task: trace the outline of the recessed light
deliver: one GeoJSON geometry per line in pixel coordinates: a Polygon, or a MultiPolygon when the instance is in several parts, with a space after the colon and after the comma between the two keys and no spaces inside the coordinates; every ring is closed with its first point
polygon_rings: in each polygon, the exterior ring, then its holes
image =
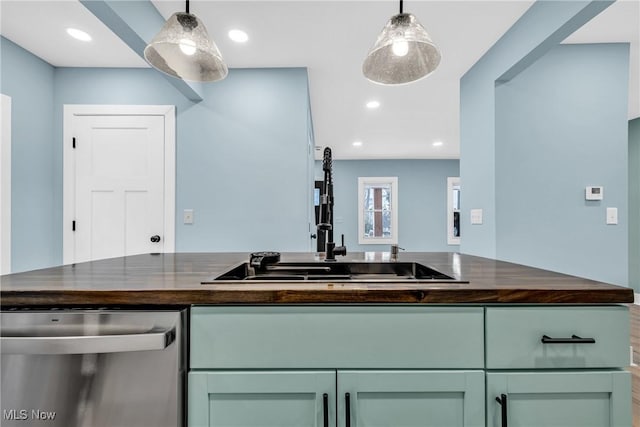
{"type": "Polygon", "coordinates": [[[377,101],[374,100],[372,101],[367,102],[366,107],[370,109],[375,109],[379,107],[381,102],[377,101]]]}
{"type": "Polygon", "coordinates": [[[361,141],[355,141],[351,144],[355,147],[359,147],[363,145],[363,142],[361,141]]]}
{"type": "Polygon", "coordinates": [[[235,29],[229,31],[228,35],[230,39],[236,42],[241,43],[247,42],[249,38],[247,33],[241,30],[235,29]]]}
{"type": "Polygon", "coordinates": [[[443,144],[443,142],[441,141],[436,141],[431,144],[435,147],[442,146],[443,144]]]}
{"type": "Polygon", "coordinates": [[[92,40],[92,37],[87,33],[81,30],[80,30],[73,28],[67,28],[67,33],[74,38],[78,40],[87,42],[92,40]]]}

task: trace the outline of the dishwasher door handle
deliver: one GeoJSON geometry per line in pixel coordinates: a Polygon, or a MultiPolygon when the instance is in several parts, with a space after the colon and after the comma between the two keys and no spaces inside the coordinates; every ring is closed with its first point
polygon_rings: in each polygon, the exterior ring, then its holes
{"type": "Polygon", "coordinates": [[[0,354],[28,354],[32,355],[45,354],[83,354],[127,352],[157,350],[162,350],[169,346],[175,339],[175,327],[168,329],[155,328],[146,333],[136,334],[120,334],[89,336],[48,336],[44,337],[34,336],[25,337],[21,336],[0,336],[0,354]]]}

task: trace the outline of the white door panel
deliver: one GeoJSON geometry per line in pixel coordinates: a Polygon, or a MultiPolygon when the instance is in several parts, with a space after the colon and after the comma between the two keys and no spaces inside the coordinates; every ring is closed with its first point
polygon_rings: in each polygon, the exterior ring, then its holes
{"type": "Polygon", "coordinates": [[[156,243],[150,241],[151,236],[158,235],[162,237],[164,228],[164,117],[151,115],[121,116],[92,116],[75,116],[73,125],[76,137],[75,162],[75,211],[76,229],[74,234],[75,250],[75,262],[153,252],[164,252],[163,239],[156,243]]]}

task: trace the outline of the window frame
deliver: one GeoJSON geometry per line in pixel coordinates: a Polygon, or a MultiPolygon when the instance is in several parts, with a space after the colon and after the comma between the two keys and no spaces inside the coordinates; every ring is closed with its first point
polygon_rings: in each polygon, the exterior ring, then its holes
{"type": "MultiPolygon", "coordinates": [[[[454,236],[454,226],[453,215],[455,211],[453,207],[453,191],[454,187],[460,188],[460,177],[447,177],[447,211],[446,215],[447,219],[447,241],[448,245],[460,245],[461,239],[461,233],[459,237],[454,236]]],[[[461,215],[461,211],[462,210],[458,209],[459,215],[461,215]]]]}
{"type": "Polygon", "coordinates": [[[360,245],[383,244],[398,244],[398,177],[358,177],[358,242],[360,245]],[[364,217],[364,197],[365,187],[373,185],[391,185],[391,237],[364,237],[365,224],[364,217]]]}

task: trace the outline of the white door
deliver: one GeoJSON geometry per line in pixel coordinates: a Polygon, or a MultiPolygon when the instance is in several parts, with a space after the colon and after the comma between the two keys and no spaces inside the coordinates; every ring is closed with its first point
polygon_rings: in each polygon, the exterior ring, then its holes
{"type": "MultiPolygon", "coordinates": [[[[173,228],[173,217],[166,218],[166,185],[173,184],[173,179],[166,180],[165,144],[170,143],[165,139],[166,115],[118,115],[74,114],[71,119],[72,137],[69,163],[73,172],[71,185],[65,184],[65,188],[73,192],[72,215],[69,234],[71,247],[69,252],[65,248],[65,259],[70,251],[72,256],[64,262],[77,262],[139,254],[173,251],[172,247],[166,248],[167,228],[173,228]]],[[[168,210],[173,211],[172,203],[168,210]]],[[[172,235],[169,244],[173,243],[172,235]]]]}

